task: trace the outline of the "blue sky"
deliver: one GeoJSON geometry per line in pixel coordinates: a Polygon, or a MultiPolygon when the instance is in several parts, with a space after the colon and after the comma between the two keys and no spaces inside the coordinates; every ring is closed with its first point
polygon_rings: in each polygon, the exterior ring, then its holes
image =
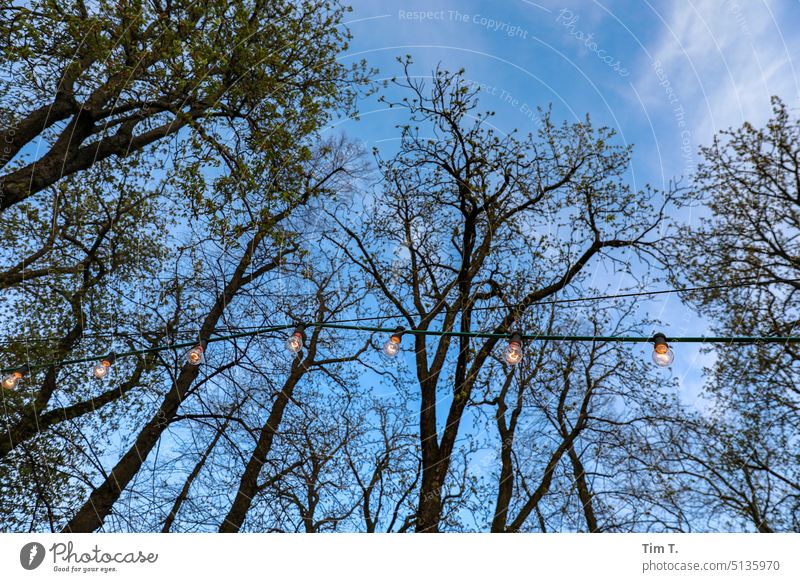
{"type": "MultiPolygon", "coordinates": [[[[500,130],[536,131],[535,108],[552,104],[555,119],[580,120],[588,112],[595,124],[616,128],[621,142],[635,145],[629,180],[638,189],[648,183],[661,188],[682,177],[684,184],[698,161],[697,147],[710,142],[714,132],[749,121],[757,126],[769,117],[771,95],[781,96],[793,112],[800,113],[800,77],[792,60],[800,53],[800,40],[793,31],[800,25],[800,2],[718,0],[698,2],[597,1],[563,2],[441,0],[436,2],[355,0],[347,21],[354,38],[344,59],[363,58],[385,78],[401,73],[395,57],[408,54],[415,58],[415,73],[426,76],[438,64],[451,70],[464,67],[467,78],[481,87],[481,107],[497,112],[493,121],[500,130]]],[[[345,121],[336,127],[367,144],[389,150],[398,133],[394,125],[402,120],[402,113],[369,100],[361,105],[361,122],[345,121]]],[[[659,296],[643,304],[643,313],[661,319],[668,335],[702,335],[709,327],[672,296],[659,296]]],[[[676,361],[670,372],[680,378],[684,400],[694,402],[702,381],[701,368],[713,360],[697,346],[683,343],[676,348],[676,361]]],[[[700,211],[692,211],[679,218],[684,224],[696,221],[700,211]]],[[[645,351],[632,347],[644,357],[645,351]]]]}
{"type": "MultiPolygon", "coordinates": [[[[341,60],[364,59],[385,79],[401,73],[396,57],[408,54],[414,58],[416,74],[427,75],[439,64],[451,70],[465,68],[467,78],[481,88],[481,107],[497,112],[492,121],[500,131],[536,132],[536,107],[552,105],[555,120],[579,121],[589,112],[595,124],[616,128],[621,142],[635,146],[629,180],[636,189],[648,183],[660,188],[692,171],[698,160],[697,147],[709,143],[715,132],[748,121],[759,126],[769,117],[771,95],[781,96],[795,115],[800,115],[800,65],[793,62],[800,53],[800,1],[736,0],[653,2],[639,0],[563,2],[516,0],[481,1],[469,0],[352,0],[354,10],[345,19],[353,35],[351,47],[341,60]]],[[[390,151],[399,134],[395,124],[405,121],[403,111],[387,109],[373,97],[360,104],[360,121],[343,120],[334,127],[371,146],[390,151]]],[[[642,313],[664,321],[663,331],[672,335],[703,335],[708,325],[673,297],[662,295],[642,303],[642,313]]],[[[702,384],[702,367],[714,361],[696,345],[678,344],[674,367],[662,373],[680,378],[683,401],[694,404],[702,384]]],[[[631,346],[631,353],[649,359],[649,346],[631,346]]],[[[679,217],[685,224],[697,220],[697,210],[679,217]]],[[[449,407],[448,398],[441,398],[440,406],[449,407]]],[[[411,357],[407,344],[403,357],[411,357]]]]}

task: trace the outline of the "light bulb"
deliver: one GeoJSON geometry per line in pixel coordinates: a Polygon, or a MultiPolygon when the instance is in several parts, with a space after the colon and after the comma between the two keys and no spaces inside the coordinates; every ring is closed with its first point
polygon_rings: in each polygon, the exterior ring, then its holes
{"type": "Polygon", "coordinates": [[[286,340],[285,345],[287,350],[292,353],[297,353],[303,348],[304,340],[305,335],[302,327],[297,327],[289,338],[286,340]]]}
{"type": "Polygon", "coordinates": [[[652,356],[653,361],[660,367],[667,367],[674,362],[674,353],[672,349],[668,348],[666,352],[660,353],[654,350],[652,356]]]}
{"type": "Polygon", "coordinates": [[[393,358],[398,354],[401,348],[402,335],[404,331],[404,328],[398,326],[383,346],[383,353],[386,357],[393,358]]]}
{"type": "Polygon", "coordinates": [[[510,338],[509,343],[504,352],[504,358],[507,363],[512,366],[518,364],[522,359],[523,352],[522,349],[522,336],[518,333],[513,333],[510,338]]]}
{"type": "Polygon", "coordinates": [[[95,378],[101,380],[105,378],[108,373],[110,366],[106,366],[104,362],[100,362],[102,363],[96,364],[93,368],[93,374],[95,378]]]}
{"type": "Polygon", "coordinates": [[[667,343],[665,335],[661,333],[658,333],[653,336],[654,347],[652,355],[653,362],[660,367],[667,367],[673,363],[674,359],[674,353],[667,343]]]}
{"type": "Polygon", "coordinates": [[[0,381],[0,385],[3,389],[12,390],[17,388],[21,379],[29,370],[29,366],[24,365],[3,377],[2,381],[0,381]]]}
{"type": "Polygon", "coordinates": [[[203,341],[190,350],[186,355],[186,359],[188,364],[196,366],[202,364],[204,360],[204,348],[203,341]]]}
{"type": "Polygon", "coordinates": [[[20,372],[16,371],[5,376],[2,381],[2,388],[10,390],[16,389],[22,376],[20,372]]]}
{"type": "Polygon", "coordinates": [[[388,357],[395,357],[399,353],[400,349],[400,342],[395,341],[392,337],[383,345],[383,353],[388,357]]]}
{"type": "Polygon", "coordinates": [[[100,380],[104,379],[107,375],[111,366],[115,362],[116,358],[116,354],[113,352],[111,352],[97,364],[93,368],[92,370],[94,377],[100,380]]]}

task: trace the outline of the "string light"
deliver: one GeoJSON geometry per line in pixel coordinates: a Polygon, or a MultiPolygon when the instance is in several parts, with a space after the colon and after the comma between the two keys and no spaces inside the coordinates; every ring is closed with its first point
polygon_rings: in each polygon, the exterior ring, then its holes
{"type": "MultiPolygon", "coordinates": [[[[305,336],[303,330],[308,327],[315,327],[333,330],[353,330],[377,333],[394,333],[397,329],[375,326],[349,325],[347,321],[361,321],[367,318],[361,318],[357,320],[343,320],[339,322],[316,322],[301,326],[283,325],[265,327],[210,337],[207,341],[175,343],[131,350],[115,355],[119,358],[192,347],[186,358],[192,363],[201,363],[207,342],[227,341],[242,337],[250,337],[287,330],[295,327],[295,331],[287,342],[287,348],[290,340],[293,348],[302,349],[305,336]]],[[[463,336],[477,338],[505,339],[519,343],[519,356],[522,352],[522,342],[527,341],[549,341],[582,342],[655,343],[655,336],[586,335],[564,334],[541,334],[529,335],[476,331],[453,331],[426,329],[407,329],[402,333],[440,337],[447,336],[454,337],[463,336]]],[[[800,344],[800,336],[703,336],[671,337],[670,343],[735,344],[755,345],[760,344],[800,344]]],[[[24,374],[31,370],[95,362],[102,356],[92,356],[37,363],[21,368],[9,367],[0,369],[0,374],[7,374],[0,381],[3,387],[13,388],[24,374]]],[[[667,354],[659,354],[659,362],[667,360],[671,363],[674,356],[667,344],[667,354]]],[[[515,356],[511,361],[517,361],[515,356]]],[[[657,349],[664,351],[663,347],[657,349]]]]}
{"type": "Polygon", "coordinates": [[[3,389],[12,390],[17,388],[21,379],[30,369],[29,365],[24,365],[12,371],[2,379],[0,383],[3,389]]]}
{"type": "Polygon", "coordinates": [[[654,335],[652,339],[654,346],[652,357],[653,361],[660,367],[667,367],[673,363],[674,359],[674,353],[668,344],[666,336],[662,333],[659,332],[654,335]]]}
{"type": "Polygon", "coordinates": [[[97,364],[93,368],[93,374],[96,379],[100,380],[104,379],[107,375],[111,366],[113,365],[116,359],[116,355],[113,351],[105,357],[97,364]]]}
{"type": "Polygon", "coordinates": [[[186,358],[187,363],[194,366],[198,366],[204,362],[204,354],[207,343],[203,340],[200,340],[197,345],[196,345],[187,353],[186,358]]]}
{"type": "Polygon", "coordinates": [[[398,326],[383,346],[383,353],[386,357],[393,358],[399,353],[401,346],[402,336],[406,328],[398,326]]]}
{"type": "MultiPolygon", "coordinates": [[[[530,305],[551,305],[639,297],[647,297],[665,294],[684,293],[776,284],[783,284],[800,283],[800,279],[778,279],[760,280],[756,277],[748,277],[737,281],[709,286],[683,287],[676,288],[615,294],[545,300],[534,302],[530,305]]],[[[83,333],[82,338],[109,338],[139,336],[146,336],[160,331],[160,328],[155,330],[144,330],[114,333],[83,333]]],[[[24,339],[25,343],[59,341],[60,337],[53,336],[49,337],[29,337],[24,339]]],[[[508,306],[502,305],[475,307],[474,310],[479,311],[506,310],[508,306]]],[[[372,321],[386,319],[386,316],[373,316],[340,321],[372,321]]],[[[222,326],[214,329],[219,332],[223,329],[261,329],[261,326],[243,327],[222,326]]],[[[188,330],[184,329],[180,331],[196,333],[197,329],[188,330]]],[[[0,344],[7,343],[13,343],[9,340],[0,340],[0,344]]],[[[782,341],[786,338],[775,338],[775,341],[782,341]]],[[[708,341],[703,338],[691,341],[708,341]]],[[[648,337],[640,341],[650,340],[648,337]]],[[[287,325],[280,328],[286,329],[287,325]]]]}
{"type": "Polygon", "coordinates": [[[522,340],[523,342],[522,334],[516,332],[511,334],[508,345],[504,352],[504,358],[507,363],[512,366],[518,364],[522,359],[523,352],[522,349],[522,340]]]}
{"type": "Polygon", "coordinates": [[[300,325],[295,328],[293,333],[286,339],[285,346],[288,351],[292,353],[298,353],[303,347],[305,339],[305,334],[304,332],[305,326],[300,325]]]}

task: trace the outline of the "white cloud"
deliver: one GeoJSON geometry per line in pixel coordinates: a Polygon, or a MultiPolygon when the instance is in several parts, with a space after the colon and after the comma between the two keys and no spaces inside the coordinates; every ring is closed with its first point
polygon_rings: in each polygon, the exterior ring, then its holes
{"type": "Polygon", "coordinates": [[[713,133],[731,126],[739,126],[746,120],[758,125],[764,122],[770,114],[769,99],[773,94],[782,97],[790,107],[796,107],[800,101],[800,84],[797,67],[791,59],[800,53],[795,28],[800,12],[798,5],[776,5],[770,0],[747,2],[743,0],[701,1],[671,3],[667,12],[659,12],[661,5],[650,5],[652,9],[664,23],[647,47],[651,59],[640,64],[637,87],[647,103],[665,101],[665,93],[654,73],[653,62],[659,60],[693,125],[693,136],[697,143],[707,143],[713,133]]]}

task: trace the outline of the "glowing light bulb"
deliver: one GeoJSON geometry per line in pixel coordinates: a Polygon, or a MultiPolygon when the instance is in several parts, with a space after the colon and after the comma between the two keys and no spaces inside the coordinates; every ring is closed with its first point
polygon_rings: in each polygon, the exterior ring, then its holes
{"type": "Polygon", "coordinates": [[[99,363],[93,367],[93,374],[95,378],[101,380],[105,378],[109,371],[109,367],[104,365],[103,363],[99,363]]]}
{"type": "Polygon", "coordinates": [[[512,366],[518,364],[522,359],[523,352],[522,349],[522,336],[518,333],[513,333],[509,339],[509,343],[504,352],[504,358],[507,363],[512,366]]]}
{"type": "Polygon", "coordinates": [[[661,333],[656,333],[653,338],[654,346],[652,357],[654,363],[660,367],[667,367],[673,363],[674,359],[674,353],[667,343],[665,335],[661,333]]]}
{"type": "Polygon", "coordinates": [[[287,350],[292,353],[298,353],[303,347],[305,336],[304,332],[302,327],[297,327],[289,338],[286,340],[285,345],[287,350]]]}
{"type": "Polygon", "coordinates": [[[205,342],[201,341],[188,352],[186,356],[186,360],[188,364],[196,366],[202,364],[204,360],[205,342]]]}
{"type": "Polygon", "coordinates": [[[404,327],[397,327],[383,347],[383,353],[386,357],[393,358],[398,354],[401,348],[402,335],[404,331],[404,327]]]}
{"type": "Polygon", "coordinates": [[[108,374],[110,368],[115,361],[116,357],[116,354],[112,352],[98,363],[94,366],[92,371],[95,378],[101,380],[105,378],[108,374]]]}
{"type": "Polygon", "coordinates": [[[19,372],[13,372],[5,376],[2,381],[2,387],[9,390],[16,389],[22,376],[19,372]]]}
{"type": "Polygon", "coordinates": [[[19,368],[4,376],[0,384],[3,389],[12,390],[17,388],[21,379],[24,375],[29,369],[27,365],[19,368]]]}

